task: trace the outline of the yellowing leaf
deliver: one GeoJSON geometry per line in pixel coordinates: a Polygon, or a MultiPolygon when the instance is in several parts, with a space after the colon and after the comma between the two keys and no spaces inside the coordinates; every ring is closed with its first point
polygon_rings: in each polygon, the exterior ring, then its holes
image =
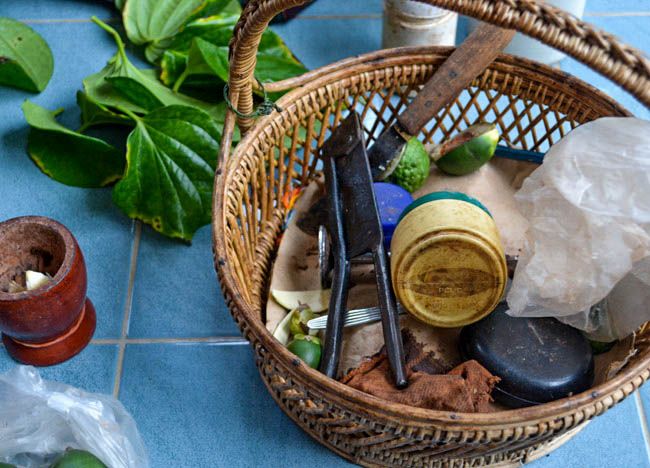
{"type": "Polygon", "coordinates": [[[55,118],[56,112],[52,112],[26,100],[22,107],[26,120],[32,128],[28,138],[28,153],[41,170],[49,176],[58,181],[67,185],[82,187],[100,187],[114,182],[121,177],[124,170],[125,161],[124,156],[115,148],[102,140],[84,135],[68,129],[57,122],[55,118]]]}
{"type": "Polygon", "coordinates": [[[184,106],[170,106],[155,110],[142,118],[136,117],[137,124],[127,141],[127,168],[124,177],[114,188],[113,197],[116,204],[130,217],[140,219],[151,225],[158,231],[168,236],[190,241],[197,229],[211,221],[211,198],[214,174],[219,146],[220,131],[216,123],[204,111],[184,106]]]}

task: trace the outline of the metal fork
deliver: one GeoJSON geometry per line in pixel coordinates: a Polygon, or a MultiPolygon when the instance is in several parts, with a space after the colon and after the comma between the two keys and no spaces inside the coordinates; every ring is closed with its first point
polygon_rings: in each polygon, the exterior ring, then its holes
{"type": "MultiPolygon", "coordinates": [[[[381,319],[381,313],[379,307],[370,307],[368,308],[363,308],[350,310],[346,312],[343,327],[351,327],[378,321],[381,319]]],[[[327,314],[308,321],[307,325],[310,329],[315,330],[325,329],[327,321],[327,314]]],[[[397,309],[399,314],[405,314],[406,311],[401,304],[397,303],[397,309]]],[[[509,289],[509,282],[501,302],[505,303],[505,298],[509,289]]]]}
{"type": "MultiPolygon", "coordinates": [[[[346,312],[344,320],[344,327],[349,327],[356,326],[367,323],[375,322],[381,320],[381,312],[379,307],[371,307],[367,308],[355,309],[346,312]]],[[[326,329],[328,315],[325,315],[308,321],[307,325],[310,329],[315,330],[326,329]]],[[[406,313],[405,309],[398,303],[397,308],[400,315],[406,313]]]]}

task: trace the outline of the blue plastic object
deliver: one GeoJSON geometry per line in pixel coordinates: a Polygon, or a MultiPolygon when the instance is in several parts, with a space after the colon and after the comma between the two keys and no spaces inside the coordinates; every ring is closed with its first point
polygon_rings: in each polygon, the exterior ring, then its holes
{"type": "Polygon", "coordinates": [[[519,149],[515,149],[500,145],[496,147],[494,155],[498,157],[515,160],[522,161],[532,162],[538,164],[542,164],[545,154],[540,152],[519,149]]]}
{"type": "Polygon", "coordinates": [[[384,236],[384,244],[389,251],[393,233],[404,209],[412,203],[413,199],[410,193],[401,187],[393,184],[382,182],[374,182],[374,189],[384,236]]]}

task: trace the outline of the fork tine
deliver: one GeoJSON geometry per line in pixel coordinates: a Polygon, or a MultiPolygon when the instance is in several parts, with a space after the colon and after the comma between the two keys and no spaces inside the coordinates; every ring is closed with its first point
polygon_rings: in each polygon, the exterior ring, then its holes
{"type": "MultiPolygon", "coordinates": [[[[344,321],[344,326],[347,327],[355,326],[380,320],[381,318],[381,310],[377,307],[368,307],[370,308],[354,309],[347,312],[344,321]]],[[[312,329],[324,329],[327,322],[327,315],[326,315],[313,319],[308,322],[308,326],[312,329]]],[[[398,309],[400,313],[404,313],[403,308],[398,304],[398,309]]]]}

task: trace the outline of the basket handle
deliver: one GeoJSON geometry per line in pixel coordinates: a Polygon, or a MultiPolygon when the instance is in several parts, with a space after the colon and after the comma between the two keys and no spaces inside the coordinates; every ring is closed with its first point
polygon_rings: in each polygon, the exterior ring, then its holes
{"type": "MultiPolygon", "coordinates": [[[[625,89],[646,106],[650,108],[650,62],[641,51],[622,43],[614,36],[599,30],[564,11],[536,0],[417,0],[425,3],[444,8],[499,26],[519,31],[567,54],[596,70],[625,89]]],[[[305,4],[310,0],[249,0],[236,26],[230,46],[230,67],[229,88],[231,104],[243,115],[253,112],[253,92],[256,57],[261,35],[275,16],[287,9],[305,4]]],[[[252,119],[238,117],[237,121],[243,133],[252,125],[252,119]]],[[[276,82],[272,89],[282,89],[282,82],[276,82]]],[[[300,82],[300,78],[286,81],[295,85],[300,82]]],[[[234,115],[227,119],[234,125],[234,115]]]]}

